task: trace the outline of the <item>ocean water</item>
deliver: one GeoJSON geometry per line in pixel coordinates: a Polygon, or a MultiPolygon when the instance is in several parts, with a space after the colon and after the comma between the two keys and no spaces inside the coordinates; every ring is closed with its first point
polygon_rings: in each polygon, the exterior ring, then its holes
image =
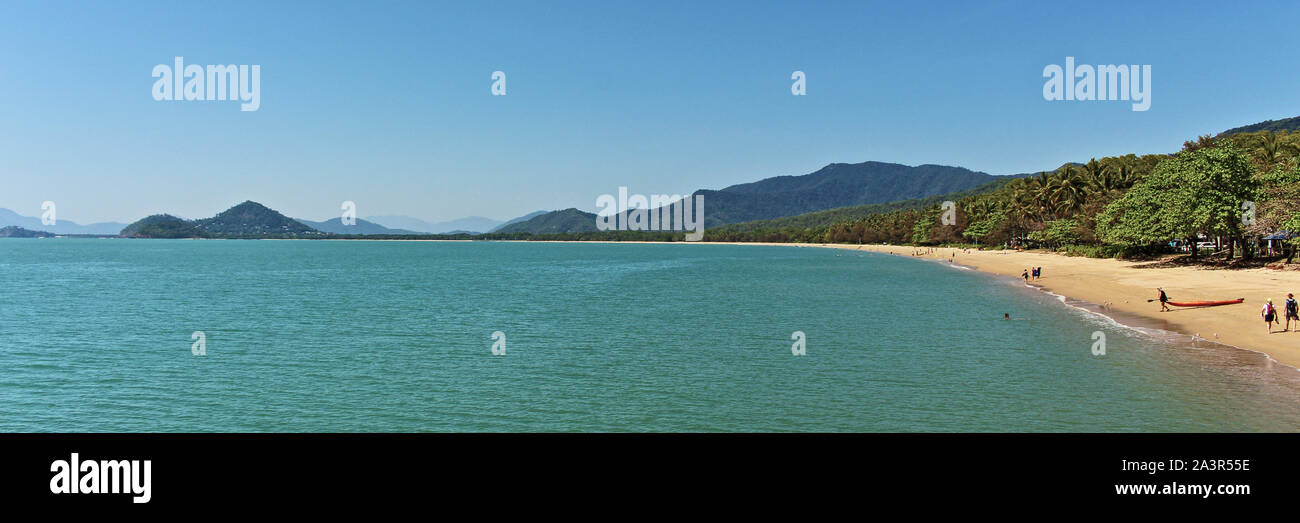
{"type": "Polygon", "coordinates": [[[0,432],[264,431],[269,432],[578,431],[1300,431],[1300,373],[1257,354],[1155,330],[1130,328],[1019,283],[917,259],[827,249],[765,246],[454,242],[0,239],[0,432]],[[206,356],[192,355],[193,332],[204,332],[206,356]],[[805,333],[806,356],[792,355],[795,331],[805,333]],[[1092,355],[1096,330],[1106,334],[1106,355],[1092,355]],[[492,355],[494,331],[505,333],[505,355],[492,355]]]}

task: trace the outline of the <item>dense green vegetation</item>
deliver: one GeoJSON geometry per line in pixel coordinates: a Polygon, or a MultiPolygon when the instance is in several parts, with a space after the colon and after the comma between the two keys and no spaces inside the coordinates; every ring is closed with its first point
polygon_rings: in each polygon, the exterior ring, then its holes
{"type": "MultiPolygon", "coordinates": [[[[1068,164],[1052,172],[1011,180],[995,190],[955,198],[955,224],[942,224],[942,209],[932,199],[927,207],[901,209],[827,224],[812,218],[801,228],[798,220],[772,221],[770,226],[725,227],[705,232],[707,241],[829,242],[836,243],[888,243],[922,245],[965,243],[1009,247],[1042,247],[1095,256],[1120,256],[1171,251],[1171,241],[1192,243],[1209,238],[1227,247],[1229,259],[1236,253],[1247,259],[1257,253],[1263,237],[1300,229],[1300,133],[1263,131],[1204,137],[1186,143],[1182,151],[1173,155],[1132,155],[1094,159],[1084,164],[1068,164]],[[1254,221],[1244,219],[1249,201],[1255,205],[1254,221]]],[[[1296,242],[1286,241],[1288,260],[1296,242]]]]}

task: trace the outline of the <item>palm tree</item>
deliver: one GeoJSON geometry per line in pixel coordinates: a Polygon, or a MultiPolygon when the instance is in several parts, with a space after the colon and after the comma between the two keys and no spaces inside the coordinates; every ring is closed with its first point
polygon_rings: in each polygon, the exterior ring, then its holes
{"type": "Polygon", "coordinates": [[[1034,209],[1033,216],[1040,221],[1045,221],[1051,214],[1055,207],[1053,200],[1054,183],[1052,177],[1045,172],[1040,172],[1038,176],[1030,179],[1029,197],[1034,205],[1034,209]]]}
{"type": "Polygon", "coordinates": [[[964,206],[964,211],[968,218],[968,222],[980,221],[991,213],[991,207],[987,199],[983,198],[977,198],[972,200],[964,206]]]}
{"type": "Polygon", "coordinates": [[[1062,175],[1055,183],[1052,195],[1056,211],[1063,216],[1070,216],[1080,211],[1086,202],[1088,190],[1088,182],[1081,178],[1076,170],[1062,175]]]}
{"type": "Polygon", "coordinates": [[[1018,183],[1012,193],[1008,208],[1009,214],[1018,221],[1031,221],[1035,220],[1038,213],[1037,197],[1036,190],[1034,186],[1033,179],[1027,179],[1022,183],[1018,183]]]}
{"type": "Polygon", "coordinates": [[[1126,163],[1121,163],[1119,168],[1115,176],[1115,188],[1121,190],[1130,188],[1136,183],[1137,179],[1136,170],[1130,165],[1126,163]]]}
{"type": "Polygon", "coordinates": [[[1095,158],[1092,159],[1082,167],[1086,180],[1090,183],[1094,183],[1100,180],[1110,170],[1108,166],[1104,165],[1095,158]]]}
{"type": "Polygon", "coordinates": [[[1294,144],[1289,143],[1284,140],[1279,138],[1279,133],[1268,131],[1262,135],[1262,141],[1259,148],[1260,156],[1264,163],[1267,169],[1271,170],[1281,158],[1282,154],[1288,152],[1295,154],[1300,153],[1294,144]]]}

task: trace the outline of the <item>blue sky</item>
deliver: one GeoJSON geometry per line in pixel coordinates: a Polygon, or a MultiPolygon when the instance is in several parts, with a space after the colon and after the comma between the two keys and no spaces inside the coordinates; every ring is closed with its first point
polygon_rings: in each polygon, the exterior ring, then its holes
{"type": "Polygon", "coordinates": [[[1095,156],[1175,151],[1183,140],[1262,120],[1300,115],[1296,45],[1300,5],[1294,2],[623,2],[143,2],[6,2],[0,4],[0,206],[38,217],[42,200],[56,201],[60,220],[127,222],[158,212],[203,218],[249,198],[298,218],[337,217],[342,200],[356,201],[359,216],[402,214],[435,221],[477,214],[503,220],[538,209],[595,208],[595,197],[626,185],[632,193],[679,193],[782,175],[805,174],[833,162],[881,161],[956,165],[996,174],[1036,171],[1095,156]],[[241,113],[237,102],[153,101],[151,69],[179,55],[190,64],[260,64],[261,109],[241,113]],[[1066,55],[1080,63],[1152,65],[1152,106],[1135,113],[1126,102],[1047,102],[1042,96],[1044,65],[1064,63],[1066,55]],[[797,69],[807,74],[807,96],[792,96],[790,74],[797,69]],[[492,71],[507,73],[507,96],[491,96],[492,71]]]}

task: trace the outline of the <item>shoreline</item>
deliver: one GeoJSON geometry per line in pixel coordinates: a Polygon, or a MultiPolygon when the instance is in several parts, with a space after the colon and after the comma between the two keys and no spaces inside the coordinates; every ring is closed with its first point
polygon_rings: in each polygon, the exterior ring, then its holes
{"type": "Polygon", "coordinates": [[[1268,269],[1207,269],[1187,267],[1142,267],[1152,263],[1064,256],[1055,253],[1012,251],[972,251],[965,253],[956,248],[914,248],[910,246],[831,244],[809,244],[821,248],[871,252],[942,263],[951,260],[953,265],[990,275],[1020,280],[1020,274],[1025,268],[1042,267],[1043,278],[1026,282],[1026,286],[1060,297],[1063,301],[1074,300],[1092,305],[1099,310],[1082,309],[1101,315],[1129,328],[1154,328],[1237,349],[1262,354],[1272,362],[1300,370],[1300,331],[1295,324],[1285,333],[1275,324],[1272,333],[1258,332],[1262,322],[1259,312],[1266,298],[1271,298],[1281,313],[1287,292],[1300,293],[1300,275],[1292,271],[1276,271],[1268,269]],[[1246,297],[1245,303],[1216,307],[1190,308],[1172,307],[1172,312],[1160,312],[1159,302],[1146,302],[1155,297],[1157,285],[1165,289],[1173,301],[1246,297]],[[1135,326],[1114,317],[1114,312],[1141,319],[1152,326],[1135,326]],[[923,254],[913,257],[914,250],[923,254]]]}
{"type": "MultiPolygon", "coordinates": [[[[1295,293],[1300,301],[1300,271],[1279,271],[1261,268],[1241,269],[1208,269],[1193,267],[1150,267],[1151,262],[1075,257],[1040,251],[970,251],[949,247],[918,247],[875,244],[781,243],[763,242],[694,242],[557,240],[544,243],[610,243],[785,246],[861,251],[911,258],[938,263],[952,261],[953,266],[991,276],[1019,280],[1021,271],[1033,267],[1042,267],[1042,278],[1023,283],[1028,287],[1059,298],[1065,305],[1105,317],[1118,325],[1136,330],[1155,329],[1188,336],[1191,342],[1204,342],[1261,355],[1270,362],[1300,372],[1300,323],[1283,332],[1277,324],[1271,334],[1259,333],[1259,311],[1266,299],[1271,297],[1281,315],[1287,292],[1295,293]],[[1187,300],[1247,298],[1244,303],[1217,307],[1187,308],[1171,307],[1174,311],[1162,313],[1158,302],[1147,302],[1156,297],[1156,287],[1163,287],[1173,301],[1187,300]],[[1070,304],[1071,299],[1089,306],[1070,304]],[[1133,318],[1145,324],[1135,326],[1133,318]],[[913,251],[924,253],[913,257],[913,251]]],[[[507,242],[528,242],[533,240],[493,240],[507,242]]]]}

